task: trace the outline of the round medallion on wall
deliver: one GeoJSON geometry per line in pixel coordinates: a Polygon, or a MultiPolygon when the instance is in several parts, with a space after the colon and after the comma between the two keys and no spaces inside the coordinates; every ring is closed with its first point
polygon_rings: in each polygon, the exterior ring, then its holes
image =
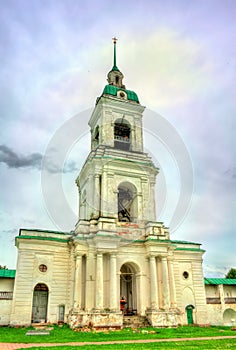
{"type": "Polygon", "coordinates": [[[47,266],[44,264],[40,264],[39,267],[39,271],[42,272],[46,272],[47,270],[47,266]]]}

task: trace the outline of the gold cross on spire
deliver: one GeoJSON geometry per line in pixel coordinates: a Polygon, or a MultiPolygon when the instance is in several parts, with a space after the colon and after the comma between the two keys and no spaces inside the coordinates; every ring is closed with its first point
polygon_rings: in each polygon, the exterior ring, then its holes
{"type": "Polygon", "coordinates": [[[114,44],[116,44],[116,43],[118,39],[115,37],[113,38],[112,39],[114,44]]]}

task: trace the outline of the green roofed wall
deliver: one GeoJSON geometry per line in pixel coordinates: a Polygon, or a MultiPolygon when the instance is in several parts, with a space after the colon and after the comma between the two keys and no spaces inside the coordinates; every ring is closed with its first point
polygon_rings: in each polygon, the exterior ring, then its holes
{"type": "Polygon", "coordinates": [[[131,101],[135,101],[135,102],[139,103],[139,101],[138,97],[136,93],[130,90],[128,90],[112,85],[106,85],[103,91],[102,95],[106,94],[108,95],[117,96],[117,92],[120,91],[124,91],[127,95],[127,99],[131,101]]]}
{"type": "Polygon", "coordinates": [[[219,284],[226,285],[236,285],[236,279],[219,278],[204,278],[204,281],[205,285],[221,285],[219,284]]]}
{"type": "Polygon", "coordinates": [[[16,270],[7,270],[4,269],[0,270],[0,278],[15,278],[16,270]]]}

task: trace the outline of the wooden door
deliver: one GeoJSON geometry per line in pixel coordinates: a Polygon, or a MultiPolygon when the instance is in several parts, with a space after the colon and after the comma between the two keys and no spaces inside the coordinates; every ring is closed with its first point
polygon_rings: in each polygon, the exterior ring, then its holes
{"type": "Polygon", "coordinates": [[[48,291],[46,290],[36,290],[35,288],[33,296],[32,316],[32,321],[33,323],[46,322],[47,320],[47,315],[48,295],[48,291]]]}

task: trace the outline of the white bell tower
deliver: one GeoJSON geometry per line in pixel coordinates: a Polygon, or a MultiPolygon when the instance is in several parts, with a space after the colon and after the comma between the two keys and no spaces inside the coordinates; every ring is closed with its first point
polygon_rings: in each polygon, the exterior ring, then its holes
{"type": "MultiPolygon", "coordinates": [[[[143,152],[143,144],[142,115],[145,108],[140,104],[137,94],[133,91],[127,90],[123,82],[123,75],[117,67],[116,62],[116,38],[114,38],[114,64],[108,75],[108,83],[105,87],[100,97],[97,98],[96,105],[89,121],[91,133],[91,150],[85,163],[76,181],[79,189],[80,198],[79,211],[79,218],[76,228],[76,232],[96,233],[109,234],[117,234],[117,228],[123,223],[135,224],[141,230],[138,235],[145,235],[148,227],[150,232],[150,224],[156,222],[155,197],[155,182],[158,171],[149,155],[143,152]]],[[[158,232],[164,234],[164,229],[159,227],[158,232]]]]}

